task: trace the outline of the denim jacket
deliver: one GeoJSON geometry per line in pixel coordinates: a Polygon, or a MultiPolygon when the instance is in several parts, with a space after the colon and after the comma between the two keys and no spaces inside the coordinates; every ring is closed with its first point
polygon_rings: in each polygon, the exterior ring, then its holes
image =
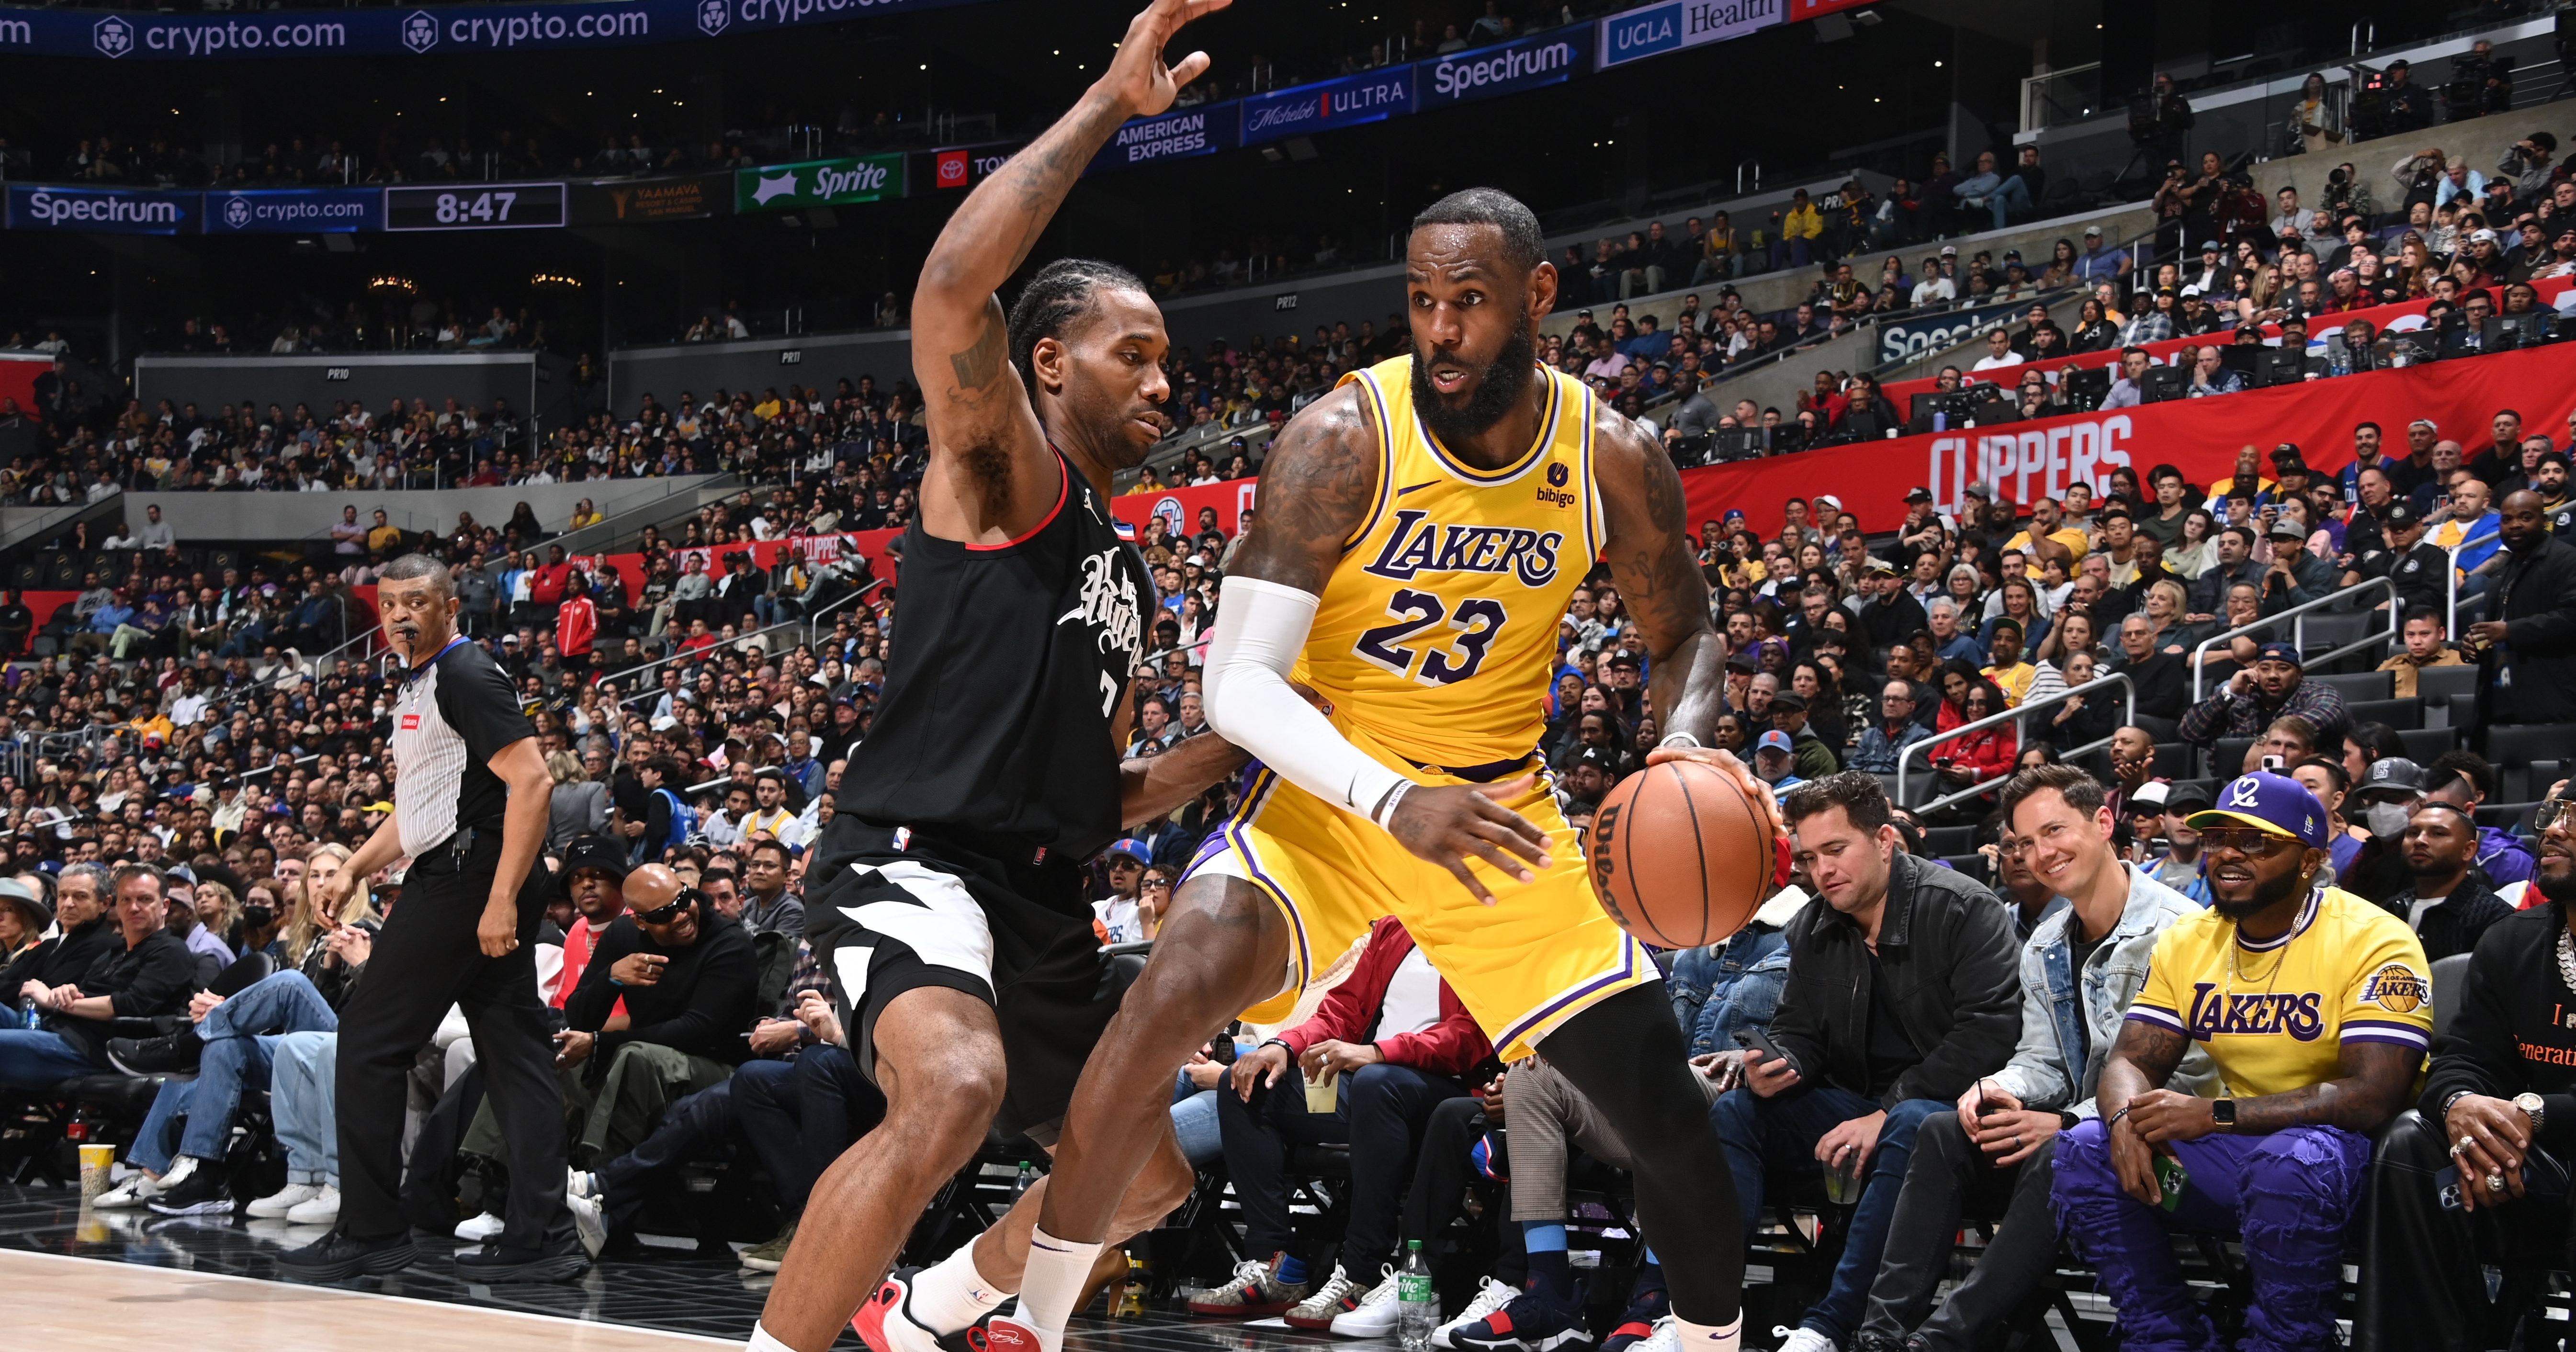
{"type": "MultiPolygon", "coordinates": [[[[2067,927],[2077,919],[2071,906],[2058,906],[2037,925],[2019,955],[2023,1008],[2021,1039],[2011,1058],[1993,1080],[2033,1110],[2069,1109],[2082,1119],[2098,1116],[2093,1097],[2126,1011],[2147,977],[2150,957],[2159,937],[2170,924],[2206,909],[2130,864],[2121,864],[2131,881],[2126,905],[2109,938],[2093,950],[2080,974],[2072,970],[2067,927]],[[2069,1069],[2089,1030],[2090,1047],[2080,1067],[2080,1082],[2070,1082],[2069,1069]]],[[[2194,1043],[2167,1086],[2202,1095],[2215,1088],[2219,1077],[2206,1049],[2194,1043]]]]}
{"type": "Polygon", "coordinates": [[[1789,955],[1784,932],[1761,923],[1750,923],[1724,944],[1688,949],[1676,956],[1668,985],[1676,1018],[1689,1035],[1691,1055],[1738,1050],[1732,1034],[1746,1027],[1767,1027],[1788,977],[1789,955]]]}

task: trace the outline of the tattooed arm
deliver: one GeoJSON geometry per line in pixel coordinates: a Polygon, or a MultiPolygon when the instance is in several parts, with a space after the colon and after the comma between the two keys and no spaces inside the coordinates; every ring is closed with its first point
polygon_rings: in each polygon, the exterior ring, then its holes
{"type": "Polygon", "coordinates": [[[1748,799],[1770,811],[1773,835],[1781,834],[1770,788],[1732,755],[1714,746],[1715,720],[1725,711],[1724,646],[1709,617],[1709,585],[1688,544],[1685,493],[1669,454],[1627,418],[1604,406],[1596,411],[1596,479],[1608,528],[1604,551],[1622,601],[1648,644],[1649,694],[1661,739],[1685,734],[1691,742],[1658,748],[1647,758],[1650,765],[1686,758],[1711,765],[1735,781],[1748,799]]]}
{"type": "Polygon", "coordinates": [[[1207,69],[1209,57],[1197,52],[1166,68],[1161,52],[1178,28],[1192,19],[1225,7],[1231,0],[1158,0],[1133,20],[1109,68],[1074,108],[970,195],[948,222],[923,264],[913,303],[913,371],[924,393],[931,458],[919,493],[923,526],[939,538],[998,544],[1033,529],[1056,502],[1062,479],[1019,375],[1011,364],[1005,312],[996,292],[1025,261],[1065,196],[1095,154],[1124,121],[1168,109],[1179,87],[1207,69]]]}
{"type": "Polygon", "coordinates": [[[2161,1088],[2179,1065],[2189,1043],[2179,1030],[2137,1019],[2122,1021],[2118,1035],[2098,1082],[2096,1102],[2107,1132],[2110,1154],[2124,1192],[2149,1206],[2161,1202],[2162,1193],[2154,1172],[2154,1156],[2172,1152],[2153,1148],[2145,1134],[2140,1115],[2156,1109],[2159,1096],[2173,1096],[2161,1088]]]}

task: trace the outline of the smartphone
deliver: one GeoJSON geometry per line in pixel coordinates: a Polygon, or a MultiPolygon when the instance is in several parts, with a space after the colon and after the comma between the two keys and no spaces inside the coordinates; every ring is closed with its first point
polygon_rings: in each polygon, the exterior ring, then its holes
{"type": "Polygon", "coordinates": [[[2286,758],[2278,755],[2267,755],[2261,758],[2260,766],[2264,771],[2277,774],[2283,773],[2287,765],[2286,758]]]}
{"type": "Polygon", "coordinates": [[[1767,1059],[1787,1063],[1789,1058],[1768,1035],[1766,1030],[1758,1027],[1750,1027],[1736,1030],[1732,1036],[1741,1048],[1752,1051],[1759,1051],[1767,1059]]]}
{"type": "Polygon", "coordinates": [[[2188,1171],[2175,1157],[2159,1155],[2155,1157],[2154,1169],[2161,1196],[2160,1208],[2169,1213],[2177,1209],[2189,1177],[2188,1171]]]}

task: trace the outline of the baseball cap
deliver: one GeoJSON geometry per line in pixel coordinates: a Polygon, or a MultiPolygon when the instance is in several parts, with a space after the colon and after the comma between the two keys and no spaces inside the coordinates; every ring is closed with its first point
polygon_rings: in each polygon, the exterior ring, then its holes
{"type": "Polygon", "coordinates": [[[2227,783],[2218,796],[2219,805],[2192,813],[2186,823],[2196,831],[2241,824],[2256,827],[2270,834],[2292,839],[2313,848],[2324,848],[2328,842],[2326,813],[2317,798],[2295,779],[2265,771],[2253,771],[2227,783]]]}
{"type": "Polygon", "coordinates": [[[1757,753],[1766,750],[1775,750],[1785,754],[1793,754],[1793,746],[1790,737],[1781,731],[1773,730],[1763,734],[1757,744],[1757,753]]]}
{"type": "Polygon", "coordinates": [[[2131,814],[2163,812],[2166,803],[2168,787],[2166,783],[2159,781],[2150,781],[2130,793],[2126,799],[2131,814]]]}
{"type": "Polygon", "coordinates": [[[2469,238],[2474,242],[2497,242],[2498,237],[2492,229],[2481,228],[2473,232],[2469,238]]]}
{"type": "Polygon", "coordinates": [[[1816,495],[1813,502],[1819,506],[1828,505],[1839,511],[1843,505],[1838,496],[1830,493],[1816,495]]]}
{"type": "Polygon", "coordinates": [[[1928,502],[1933,500],[1932,496],[1926,488],[1916,487],[1909,491],[1903,500],[1909,503],[1918,502],[1928,502]]]}
{"type": "Polygon", "coordinates": [[[2415,762],[2404,757],[2383,757],[2372,762],[2355,791],[2361,794],[2383,791],[2401,792],[2411,796],[2421,795],[2425,789],[2423,772],[2415,762]]]}
{"type": "Polygon", "coordinates": [[[2218,240],[2206,240],[2199,245],[2199,252],[2213,253],[2222,251],[2218,240]]]}
{"type": "Polygon", "coordinates": [[[2214,801],[2208,788],[2196,782],[2176,782],[2165,785],[2164,804],[2167,813],[2187,812],[2210,807],[2214,801]]]}
{"type": "Polygon", "coordinates": [[[1971,484],[1963,490],[1966,495],[1988,501],[1992,501],[1996,493],[1995,486],[1985,481],[1979,481],[1971,484]]]}
{"type": "Polygon", "coordinates": [[[1807,704],[1803,697],[1791,691],[1783,691],[1774,696],[1771,702],[1772,709],[1799,712],[1807,712],[1807,704]]]}
{"type": "Polygon", "coordinates": [[[1601,746],[1585,747],[1575,758],[1574,763],[1578,765],[1590,764],[1615,778],[1618,768],[1615,757],[1609,748],[1601,746]]]}
{"type": "Polygon", "coordinates": [[[630,874],[625,843],[601,836],[586,835],[574,840],[564,851],[561,870],[557,875],[560,885],[568,896],[572,877],[579,871],[587,869],[604,872],[621,884],[630,874]]]}
{"type": "Polygon", "coordinates": [[[1622,649],[1613,652],[1607,659],[1607,664],[1614,667],[1623,667],[1634,668],[1638,667],[1639,663],[1635,655],[1622,649]]]}
{"type": "Polygon", "coordinates": [[[2275,520],[2269,531],[2270,538],[2279,539],[2304,540],[2308,534],[2306,529],[2296,518],[2282,517],[2275,520]]]}
{"type": "Polygon", "coordinates": [[[2093,225],[2087,227],[2083,233],[2089,237],[2098,237],[2102,236],[2104,232],[2099,225],[2093,225]]]}
{"type": "Polygon", "coordinates": [[[2203,294],[2202,290],[2197,284],[2187,284],[2181,288],[2179,295],[2183,298],[2197,298],[2203,294]]]}
{"type": "Polygon", "coordinates": [[[2282,642],[2265,643],[2259,648],[2256,662],[2276,660],[2300,667],[2304,666],[2303,656],[2293,644],[2282,642]]]}
{"type": "Polygon", "coordinates": [[[1150,864],[1152,857],[1150,849],[1140,840],[1131,837],[1120,839],[1108,847],[1107,854],[1127,857],[1141,866],[1150,864]]]}
{"type": "Polygon", "coordinates": [[[2385,528],[2405,527],[2420,523],[2422,517],[2405,499],[2398,499],[2391,502],[2382,515],[2382,523],[2385,528]]]}

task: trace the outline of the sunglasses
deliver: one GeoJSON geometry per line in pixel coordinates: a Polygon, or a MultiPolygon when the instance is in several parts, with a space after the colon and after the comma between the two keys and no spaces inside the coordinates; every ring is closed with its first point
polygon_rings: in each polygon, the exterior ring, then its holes
{"type": "MultiPolygon", "coordinates": [[[[2542,802],[2534,812],[2533,827],[2534,831],[2544,831],[2568,816],[2569,799],[2551,798],[2542,802]]],[[[2576,820],[2568,820],[2568,826],[2576,829],[2576,820]]]]}
{"type": "Polygon", "coordinates": [[[673,922],[682,914],[704,900],[703,894],[696,888],[683,888],[672,902],[655,910],[634,912],[634,917],[639,924],[665,925],[673,922]]]}
{"type": "Polygon", "coordinates": [[[2238,853],[2251,858],[2266,858],[2298,845],[2295,839],[2252,828],[2218,828],[2201,831],[2200,840],[2204,851],[2213,853],[2223,851],[2238,853]]]}

